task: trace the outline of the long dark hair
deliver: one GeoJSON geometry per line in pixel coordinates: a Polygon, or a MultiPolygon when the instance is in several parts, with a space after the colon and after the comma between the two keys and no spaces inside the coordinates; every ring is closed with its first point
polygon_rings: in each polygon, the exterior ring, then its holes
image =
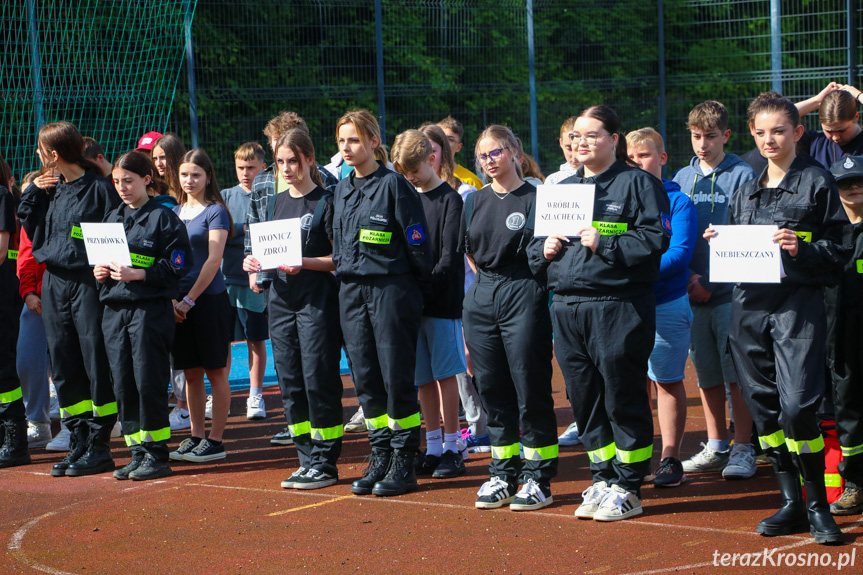
{"type": "Polygon", "coordinates": [[[273,152],[275,156],[280,148],[285,147],[289,148],[299,160],[301,155],[310,161],[309,169],[311,178],[314,183],[320,187],[324,187],[321,175],[317,167],[315,160],[315,150],[311,139],[308,133],[299,128],[287,130],[277,141],[273,152]]]}
{"type": "MultiPolygon", "coordinates": [[[[228,237],[233,237],[234,233],[234,227],[233,220],[221,194],[219,186],[215,176],[213,165],[207,153],[201,148],[197,148],[189,151],[183,156],[178,167],[185,163],[191,163],[201,168],[205,173],[207,180],[204,190],[204,197],[208,202],[215,203],[222,205],[227,213],[230,223],[228,230],[228,237]]],[[[179,204],[182,205],[188,201],[188,196],[184,189],[180,186],[177,199],[179,204]]]]}
{"type": "Polygon", "coordinates": [[[75,125],[69,122],[62,121],[45,124],[38,132],[38,145],[43,154],[43,163],[48,162],[48,158],[45,153],[53,151],[66,162],[77,165],[86,170],[95,170],[100,174],[97,165],[83,157],[84,145],[83,137],[75,125]]]}
{"type": "Polygon", "coordinates": [[[587,108],[578,115],[578,118],[584,117],[595,119],[601,122],[606,130],[612,135],[617,134],[618,140],[615,150],[615,159],[627,163],[629,161],[625,136],[622,130],[620,119],[617,114],[611,107],[604,105],[598,105],[587,108]]]}
{"type": "MultiPolygon", "coordinates": [[[[159,147],[165,152],[166,158],[166,172],[163,179],[172,195],[179,200],[179,192],[180,188],[178,172],[179,167],[186,152],[185,146],[180,138],[172,133],[166,133],[155,141],[152,149],[159,147]]],[[[161,179],[163,177],[156,173],[157,177],[161,179]]]]}
{"type": "Polygon", "coordinates": [[[156,170],[151,158],[144,153],[137,151],[131,151],[120,156],[113,164],[113,169],[120,169],[135,173],[143,178],[149,175],[151,179],[150,183],[146,187],[150,190],[154,191],[157,195],[161,195],[164,188],[164,182],[161,182],[156,176],[156,170]]]}
{"type": "Polygon", "coordinates": [[[21,193],[17,186],[12,183],[14,176],[10,167],[4,159],[0,158],[0,186],[7,188],[12,194],[19,198],[21,197],[21,193]]]}

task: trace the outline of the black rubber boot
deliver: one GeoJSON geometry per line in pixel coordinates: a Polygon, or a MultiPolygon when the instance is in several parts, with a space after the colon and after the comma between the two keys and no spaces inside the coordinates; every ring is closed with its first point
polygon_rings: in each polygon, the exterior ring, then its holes
{"type": "Polygon", "coordinates": [[[413,464],[413,452],[404,450],[396,450],[390,462],[389,468],[384,478],[373,485],[372,494],[378,496],[398,496],[416,490],[418,486],[413,464]]]}
{"type": "Polygon", "coordinates": [[[376,483],[384,478],[387,473],[393,455],[392,451],[383,449],[372,449],[369,463],[363,474],[363,477],[353,482],[351,489],[352,493],[358,495],[366,495],[371,494],[376,483]]]}
{"type": "Polygon", "coordinates": [[[764,451],[770,460],[774,469],[780,492],[784,500],[782,507],[773,515],[759,522],[756,531],[764,536],[781,536],[796,533],[805,533],[809,525],[798,472],[790,453],[784,445],[779,448],[769,448],[764,451]]]}
{"type": "Polygon", "coordinates": [[[87,450],[88,442],[89,427],[85,421],[78,421],[66,426],[70,431],[70,447],[69,451],[63,460],[53,466],[50,471],[50,475],[56,477],[64,477],[69,466],[80,458],[87,450]]]}
{"type": "Polygon", "coordinates": [[[115,465],[110,450],[110,434],[114,424],[109,425],[103,425],[98,428],[90,428],[87,440],[88,444],[85,453],[74,462],[69,465],[65,474],[72,477],[93,475],[115,470],[115,465]]]}
{"type": "Polygon", "coordinates": [[[114,470],[113,477],[118,480],[128,480],[131,472],[136,470],[142,463],[146,454],[138,445],[137,448],[132,450],[132,458],[129,464],[120,469],[114,470]]]}
{"type": "Polygon", "coordinates": [[[3,429],[3,441],[0,447],[0,468],[4,468],[25,465],[31,463],[27,438],[27,424],[26,419],[16,420],[0,420],[0,425],[3,429]]]}
{"type": "Polygon", "coordinates": [[[825,483],[823,481],[817,482],[804,481],[804,487],[806,494],[806,503],[810,533],[818,544],[839,544],[843,543],[842,533],[829,511],[829,504],[827,499],[825,483]]]}

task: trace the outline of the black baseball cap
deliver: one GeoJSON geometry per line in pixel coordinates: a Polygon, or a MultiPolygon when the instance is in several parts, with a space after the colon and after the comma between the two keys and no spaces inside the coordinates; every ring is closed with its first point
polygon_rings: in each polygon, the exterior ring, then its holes
{"type": "Polygon", "coordinates": [[[830,171],[837,182],[849,178],[863,178],[863,156],[848,156],[836,162],[831,166],[830,171]]]}

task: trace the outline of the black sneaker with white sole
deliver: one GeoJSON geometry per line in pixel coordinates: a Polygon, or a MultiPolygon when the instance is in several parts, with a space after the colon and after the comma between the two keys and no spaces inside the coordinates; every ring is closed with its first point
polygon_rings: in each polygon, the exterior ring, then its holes
{"type": "Polygon", "coordinates": [[[307,473],[309,469],[301,466],[296,470],[286,479],[281,482],[281,487],[287,489],[292,489],[296,487],[297,481],[307,473]]]}
{"type": "Polygon", "coordinates": [[[331,474],[319,469],[312,468],[304,475],[298,478],[294,484],[294,489],[305,490],[309,490],[327,487],[336,484],[339,476],[331,474]]]}
{"type": "Polygon", "coordinates": [[[549,486],[541,484],[532,478],[528,478],[517,493],[510,505],[510,509],[514,511],[529,511],[543,508],[553,503],[553,499],[549,486]]]}
{"type": "Polygon", "coordinates": [[[222,443],[215,444],[208,439],[204,439],[190,452],[183,455],[183,460],[197,463],[213,461],[226,458],[226,453],[222,443]]]}
{"type": "Polygon", "coordinates": [[[192,452],[197,447],[199,443],[203,441],[201,438],[190,437],[183,440],[175,451],[169,453],[169,459],[176,461],[183,461],[185,455],[192,452]]]}
{"type": "Polygon", "coordinates": [[[515,499],[516,489],[516,485],[508,482],[504,479],[497,476],[492,476],[488,481],[483,484],[478,492],[478,497],[475,503],[475,508],[486,509],[495,509],[511,503],[515,499]]]}

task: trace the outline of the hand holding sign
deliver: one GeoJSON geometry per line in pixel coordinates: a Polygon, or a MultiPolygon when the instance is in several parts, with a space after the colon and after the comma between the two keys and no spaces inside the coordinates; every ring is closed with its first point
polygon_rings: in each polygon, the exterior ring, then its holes
{"type": "Polygon", "coordinates": [[[780,245],[774,240],[778,227],[767,225],[723,225],[709,227],[704,235],[710,241],[710,281],[730,283],[779,283],[781,276],[781,264],[780,245]]]}
{"type": "Polygon", "coordinates": [[[113,262],[132,267],[132,263],[124,228],[122,223],[81,223],[80,226],[85,246],[89,264],[93,266],[100,265],[110,266],[113,262]]]}
{"type": "Polygon", "coordinates": [[[591,184],[570,184],[544,185],[537,186],[535,226],[534,233],[535,237],[563,236],[571,238],[580,237],[583,230],[592,226],[595,191],[595,186],[591,184]]]}
{"type": "Polygon", "coordinates": [[[259,263],[262,270],[274,269],[284,266],[302,266],[302,248],[300,218],[293,218],[249,224],[251,239],[252,254],[259,263]]]}

